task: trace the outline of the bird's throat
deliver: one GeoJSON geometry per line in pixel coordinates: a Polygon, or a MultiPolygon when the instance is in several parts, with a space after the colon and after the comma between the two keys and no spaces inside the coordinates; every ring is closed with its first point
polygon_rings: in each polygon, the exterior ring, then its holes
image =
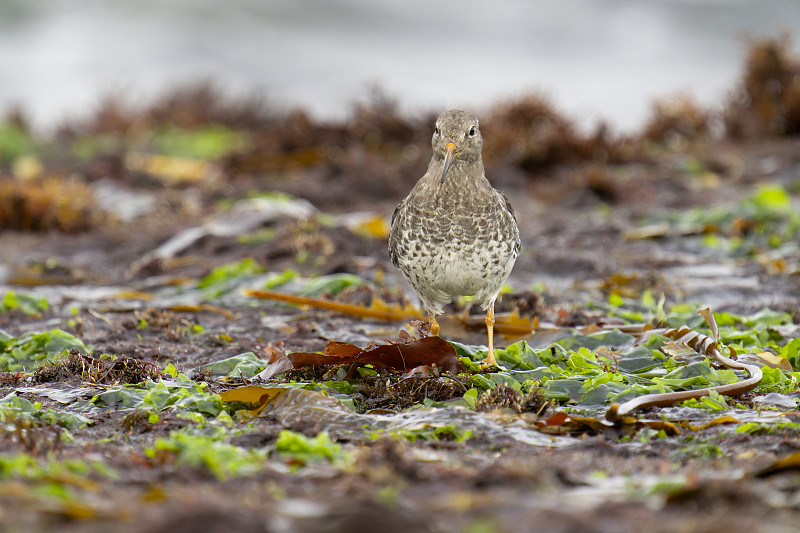
{"type": "Polygon", "coordinates": [[[440,180],[440,188],[447,190],[460,190],[466,187],[471,188],[480,187],[486,181],[483,164],[479,161],[472,161],[457,159],[451,163],[443,180],[440,180]]]}

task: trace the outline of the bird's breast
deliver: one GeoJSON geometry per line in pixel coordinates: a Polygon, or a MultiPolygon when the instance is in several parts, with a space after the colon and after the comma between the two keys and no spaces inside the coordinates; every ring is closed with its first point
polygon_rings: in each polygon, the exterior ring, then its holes
{"type": "Polygon", "coordinates": [[[482,301],[494,295],[508,276],[517,256],[519,237],[513,215],[495,195],[477,195],[472,190],[472,194],[426,195],[411,195],[404,203],[393,225],[393,259],[418,292],[438,301],[444,301],[451,296],[476,296],[476,301],[482,301]]]}

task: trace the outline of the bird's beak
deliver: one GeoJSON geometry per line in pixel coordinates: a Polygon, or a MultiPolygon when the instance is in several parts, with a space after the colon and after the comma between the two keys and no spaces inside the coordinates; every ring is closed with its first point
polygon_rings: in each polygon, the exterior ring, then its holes
{"type": "Polygon", "coordinates": [[[456,146],[453,142],[449,142],[446,146],[446,150],[440,184],[444,182],[447,173],[451,165],[457,156],[459,152],[456,146]]]}

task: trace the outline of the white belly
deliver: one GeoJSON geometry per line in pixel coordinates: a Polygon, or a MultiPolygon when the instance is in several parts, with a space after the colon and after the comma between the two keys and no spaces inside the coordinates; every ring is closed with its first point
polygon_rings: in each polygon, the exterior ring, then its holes
{"type": "Polygon", "coordinates": [[[486,286],[486,277],[487,273],[482,266],[484,262],[477,256],[458,259],[458,253],[450,251],[444,254],[435,261],[433,270],[436,274],[433,279],[432,287],[452,296],[473,296],[486,286]]]}

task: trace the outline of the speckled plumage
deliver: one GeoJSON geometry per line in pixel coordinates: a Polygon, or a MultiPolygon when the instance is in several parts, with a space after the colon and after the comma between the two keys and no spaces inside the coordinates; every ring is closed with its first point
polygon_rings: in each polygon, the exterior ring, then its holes
{"type": "MultiPolygon", "coordinates": [[[[437,120],[432,140],[433,156],[426,172],[409,194],[397,207],[392,217],[389,249],[392,262],[403,274],[417,293],[432,320],[443,311],[443,306],[457,296],[475,296],[474,301],[487,312],[487,325],[490,329],[489,347],[492,343],[491,326],[494,322],[493,306],[500,289],[510,274],[520,249],[520,238],[512,206],[506,196],[493,188],[485,176],[481,153],[483,143],[476,116],[461,110],[450,110],[441,114],[437,120]]],[[[495,359],[490,351],[491,363],[495,359]]]]}

